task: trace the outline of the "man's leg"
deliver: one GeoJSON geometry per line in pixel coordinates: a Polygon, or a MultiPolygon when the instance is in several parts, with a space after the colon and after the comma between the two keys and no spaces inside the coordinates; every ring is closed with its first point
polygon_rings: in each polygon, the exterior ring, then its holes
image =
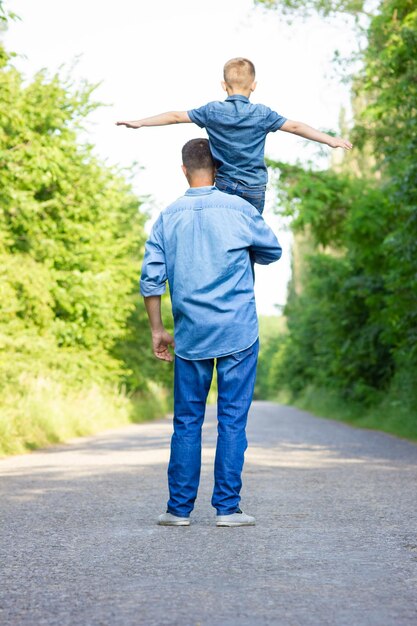
{"type": "Polygon", "coordinates": [[[244,460],[244,453],[247,447],[246,430],[247,417],[254,390],[259,344],[258,340],[249,348],[241,352],[217,359],[218,401],[218,434],[214,472],[216,477],[212,499],[212,504],[218,515],[230,515],[239,510],[240,492],[242,484],[241,476],[244,460]]]}
{"type": "Polygon", "coordinates": [[[180,517],[188,517],[192,511],[197,494],[199,484],[201,464],[201,429],[204,420],[206,401],[212,378],[214,359],[191,361],[175,356],[174,393],[174,431],[171,441],[171,453],[168,471],[168,479],[170,496],[167,507],[167,512],[180,517]]]}

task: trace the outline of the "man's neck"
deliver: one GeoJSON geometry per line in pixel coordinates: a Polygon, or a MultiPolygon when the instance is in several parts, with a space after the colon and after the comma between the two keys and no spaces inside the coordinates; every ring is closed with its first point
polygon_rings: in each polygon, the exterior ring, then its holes
{"type": "Polygon", "coordinates": [[[190,179],[189,182],[190,188],[200,187],[213,186],[214,182],[213,178],[211,177],[197,176],[197,177],[190,179]]]}

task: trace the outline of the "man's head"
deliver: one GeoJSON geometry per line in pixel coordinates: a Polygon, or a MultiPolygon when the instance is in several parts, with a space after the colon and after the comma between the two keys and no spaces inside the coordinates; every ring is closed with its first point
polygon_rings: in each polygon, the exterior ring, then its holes
{"type": "Polygon", "coordinates": [[[230,60],[225,64],[223,73],[224,79],[222,83],[222,87],[229,95],[234,94],[240,94],[248,96],[256,88],[255,75],[255,69],[254,65],[249,59],[238,57],[230,60]]]}
{"type": "Polygon", "coordinates": [[[191,187],[195,187],[212,185],[214,181],[215,167],[210,149],[208,140],[203,138],[189,140],[182,148],[182,159],[183,163],[182,168],[185,175],[191,187]]]}

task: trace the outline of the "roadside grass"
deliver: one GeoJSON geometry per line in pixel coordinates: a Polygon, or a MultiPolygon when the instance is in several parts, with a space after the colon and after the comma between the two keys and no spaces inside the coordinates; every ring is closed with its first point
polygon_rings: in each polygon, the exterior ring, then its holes
{"type": "Polygon", "coordinates": [[[312,413],[317,416],[343,421],[357,427],[378,430],[413,441],[417,441],[417,408],[414,395],[402,397],[394,393],[383,397],[379,403],[371,406],[366,406],[356,403],[343,400],[333,392],[326,389],[307,388],[302,395],[294,398],[284,391],[273,399],[283,404],[292,405],[312,413]]]}
{"type": "Polygon", "coordinates": [[[130,423],[138,423],[164,415],[168,410],[167,394],[160,388],[153,384],[148,392],[129,397],[122,392],[109,386],[93,385],[75,390],[67,388],[62,384],[50,378],[34,377],[28,375],[19,379],[19,386],[7,387],[2,395],[0,422],[0,456],[19,454],[50,445],[64,442],[72,438],[91,434],[130,423]]]}

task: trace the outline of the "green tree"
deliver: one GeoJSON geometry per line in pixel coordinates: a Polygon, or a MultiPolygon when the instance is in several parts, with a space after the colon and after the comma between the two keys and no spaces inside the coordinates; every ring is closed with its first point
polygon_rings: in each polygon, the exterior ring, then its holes
{"type": "Polygon", "coordinates": [[[263,6],[269,9],[274,9],[286,15],[296,14],[306,16],[316,13],[322,16],[326,17],[334,14],[343,13],[356,16],[361,13],[365,12],[365,0],[255,0],[256,4],[263,6]]]}
{"type": "MultiPolygon", "coordinates": [[[[293,278],[286,310],[288,329],[281,348],[270,367],[276,385],[289,387],[295,396],[302,397],[308,387],[334,392],[341,399],[374,408],[375,419],[371,424],[389,424],[389,430],[413,436],[417,433],[415,414],[417,407],[415,384],[417,360],[417,168],[415,156],[417,145],[417,8],[412,0],[384,0],[370,21],[367,33],[368,44],[362,54],[362,69],[354,78],[355,126],[352,133],[356,153],[347,156],[342,164],[324,172],[278,163],[270,164],[280,171],[278,194],[285,212],[293,217],[293,229],[309,239],[311,246],[302,263],[302,274],[293,278]]],[[[316,3],[302,3],[305,7],[322,8],[316,3]]],[[[338,4],[327,5],[339,10],[338,4]]]]}
{"type": "MultiPolygon", "coordinates": [[[[0,269],[0,381],[5,392],[3,396],[3,410],[7,403],[7,388],[12,395],[19,388],[23,389],[20,399],[24,400],[25,380],[50,379],[69,390],[86,389],[93,384],[106,389],[107,399],[112,388],[115,398],[122,384],[129,392],[146,391],[151,380],[169,385],[172,369],[161,371],[152,355],[145,311],[138,293],[138,281],[145,237],[144,223],[148,216],[140,209],[141,203],[127,180],[127,172],[106,165],[94,155],[93,147],[80,139],[85,118],[99,105],[91,98],[95,87],[83,82],[78,88],[60,75],[49,76],[44,70],[27,83],[11,63],[9,55],[0,47],[0,269]]],[[[8,402],[12,422],[17,416],[19,399],[14,419],[8,402]]]]}

